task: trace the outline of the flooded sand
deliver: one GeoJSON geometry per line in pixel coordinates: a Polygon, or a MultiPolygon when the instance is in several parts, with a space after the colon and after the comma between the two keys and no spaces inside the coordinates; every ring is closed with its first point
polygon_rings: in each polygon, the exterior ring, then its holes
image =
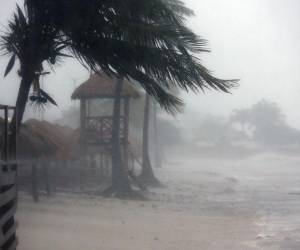
{"type": "Polygon", "coordinates": [[[21,249],[26,250],[70,249],[137,250],[155,249],[160,250],[233,250],[270,249],[295,250],[300,248],[300,158],[288,156],[278,156],[271,154],[263,154],[249,158],[245,158],[237,160],[223,159],[216,160],[200,158],[185,160],[175,158],[162,169],[156,169],[157,174],[162,182],[166,184],[166,188],[160,189],[151,189],[148,194],[151,200],[146,202],[127,201],[68,195],[61,194],[49,199],[44,199],[38,204],[34,204],[28,196],[21,194],[17,219],[19,224],[18,232],[21,249]]]}

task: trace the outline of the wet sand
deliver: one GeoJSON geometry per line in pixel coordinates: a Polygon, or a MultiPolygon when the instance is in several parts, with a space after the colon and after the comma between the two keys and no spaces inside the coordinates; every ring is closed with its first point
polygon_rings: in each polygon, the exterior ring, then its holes
{"type": "Polygon", "coordinates": [[[40,203],[34,204],[29,197],[21,193],[17,218],[19,226],[18,232],[20,244],[18,249],[27,250],[72,250],[83,249],[124,250],[146,250],[150,249],[163,250],[233,250],[270,249],[295,250],[300,248],[300,158],[288,156],[278,156],[271,154],[262,154],[250,158],[236,159],[213,159],[195,158],[187,160],[173,159],[162,169],[156,169],[157,174],[162,182],[166,184],[166,188],[160,189],[153,189],[147,194],[151,200],[146,202],[96,198],[94,197],[61,194],[49,199],[43,198],[40,203]]]}

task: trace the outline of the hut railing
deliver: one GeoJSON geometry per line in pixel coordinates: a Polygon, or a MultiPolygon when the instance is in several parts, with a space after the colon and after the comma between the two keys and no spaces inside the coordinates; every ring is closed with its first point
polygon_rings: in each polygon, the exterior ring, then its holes
{"type": "MultiPolygon", "coordinates": [[[[98,144],[106,143],[110,143],[112,138],[112,131],[113,117],[109,116],[103,116],[99,117],[93,116],[87,116],[86,119],[85,128],[82,134],[82,138],[89,143],[100,143],[98,144]]],[[[124,140],[125,136],[125,117],[121,115],[120,120],[120,131],[119,133],[121,141],[124,140]]]]}

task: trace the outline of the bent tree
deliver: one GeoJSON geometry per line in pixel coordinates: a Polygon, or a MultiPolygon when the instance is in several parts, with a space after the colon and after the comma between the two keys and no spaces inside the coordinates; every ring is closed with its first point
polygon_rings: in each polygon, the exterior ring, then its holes
{"type": "MultiPolygon", "coordinates": [[[[91,0],[87,1],[81,0],[25,0],[25,14],[21,15],[19,7],[2,40],[2,46],[7,54],[12,56],[8,69],[12,68],[13,62],[18,57],[21,66],[19,70],[21,81],[17,103],[19,110],[18,122],[20,125],[28,97],[28,92],[34,81],[37,72],[41,72],[41,64],[46,61],[55,64],[58,58],[65,55],[64,51],[73,56],[85,66],[95,72],[102,72],[120,78],[134,79],[142,86],[149,95],[156,99],[161,106],[170,112],[175,112],[183,102],[168,92],[173,85],[183,89],[196,91],[207,88],[228,92],[230,88],[236,84],[236,80],[225,80],[214,77],[200,62],[196,55],[202,52],[207,52],[205,40],[193,33],[185,24],[185,18],[193,13],[179,0],[129,0],[119,1],[91,0]],[[16,29],[19,33],[20,21],[27,28],[21,28],[25,36],[15,36],[16,29]],[[57,56],[52,57],[46,52],[41,55],[39,51],[52,51],[54,45],[57,56]],[[15,44],[21,44],[22,52],[15,49],[15,44]]],[[[123,184],[113,185],[113,194],[127,194],[131,192],[126,173],[120,170],[122,166],[122,162],[116,159],[113,163],[113,173],[122,173],[112,180],[123,184]]],[[[113,156],[119,155],[119,145],[113,143],[116,154],[113,156]]]]}
{"type": "Polygon", "coordinates": [[[150,96],[146,93],[144,111],[143,132],[143,142],[142,163],[142,172],[139,178],[142,182],[148,185],[153,186],[160,186],[161,184],[155,176],[153,170],[151,163],[149,152],[149,134],[150,114],[150,107],[151,105],[150,96]]]}
{"type": "MultiPolygon", "coordinates": [[[[161,163],[159,158],[161,153],[159,147],[158,139],[157,116],[157,109],[156,104],[151,98],[146,92],[144,109],[143,132],[143,142],[142,165],[142,170],[141,174],[139,178],[142,182],[150,186],[164,186],[160,182],[155,176],[150,156],[149,148],[150,144],[149,135],[150,131],[149,130],[150,124],[151,110],[153,110],[152,117],[153,115],[154,143],[154,149],[155,147],[154,155],[156,159],[155,163],[157,167],[161,167],[161,163]]],[[[169,90],[174,96],[179,97],[179,88],[173,88],[169,90]]],[[[180,112],[184,111],[181,108],[180,112]]]]}

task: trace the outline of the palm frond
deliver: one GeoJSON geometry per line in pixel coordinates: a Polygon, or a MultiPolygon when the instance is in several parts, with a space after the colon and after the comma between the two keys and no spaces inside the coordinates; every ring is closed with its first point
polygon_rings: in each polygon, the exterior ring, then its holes
{"type": "MultiPolygon", "coordinates": [[[[212,73],[202,65],[196,55],[203,52],[208,52],[206,41],[186,27],[185,22],[188,16],[193,15],[193,11],[187,8],[181,0],[153,0],[149,1],[133,0],[114,1],[94,0],[85,1],[81,0],[25,0],[25,5],[28,12],[29,19],[43,24],[49,43],[42,41],[43,35],[36,43],[46,45],[48,52],[43,52],[43,59],[55,63],[51,56],[54,50],[56,56],[64,55],[58,48],[68,49],[70,53],[88,68],[96,72],[103,71],[109,75],[123,76],[136,80],[153,96],[159,101],[162,106],[168,109],[178,106],[181,102],[168,93],[168,89],[174,85],[186,90],[191,90],[195,91],[209,89],[219,90],[228,93],[231,88],[237,85],[237,80],[224,80],[214,77],[212,73]]],[[[23,22],[23,18],[19,12],[18,24],[23,22]]]]}
{"type": "Polygon", "coordinates": [[[22,65],[31,65],[39,68],[45,60],[46,61],[51,64],[55,64],[62,57],[69,56],[62,52],[66,47],[61,39],[60,33],[54,28],[35,19],[31,20],[29,19],[19,6],[17,6],[17,11],[9,22],[7,30],[3,32],[0,37],[0,49],[4,55],[9,55],[13,58],[17,57],[20,61],[22,65]]]}

